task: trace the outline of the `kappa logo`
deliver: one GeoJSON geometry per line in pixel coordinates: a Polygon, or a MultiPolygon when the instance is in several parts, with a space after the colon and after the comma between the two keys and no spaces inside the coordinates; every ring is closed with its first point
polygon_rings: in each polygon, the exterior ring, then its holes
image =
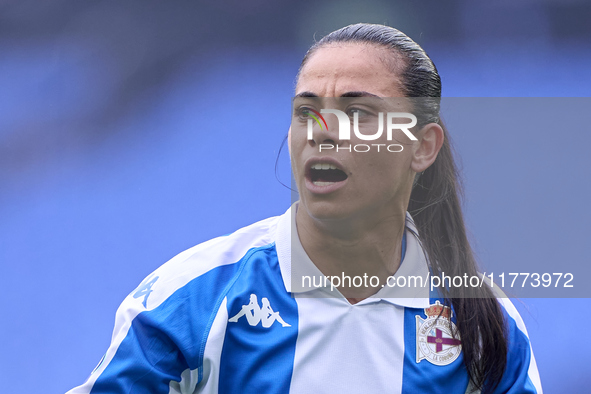
{"type": "Polygon", "coordinates": [[[142,297],[144,297],[142,304],[147,309],[147,302],[149,295],[153,292],[152,287],[159,278],[160,277],[151,275],[145,279],[138,287],[133,296],[136,299],[142,297]]]}
{"type": "Polygon", "coordinates": [[[448,365],[457,359],[461,351],[461,342],[458,338],[457,329],[455,325],[451,320],[452,312],[449,307],[441,305],[437,300],[436,303],[425,309],[426,319],[416,316],[416,336],[417,340],[416,349],[416,362],[418,363],[424,359],[435,365],[441,366],[448,365]],[[455,334],[455,339],[452,333],[452,329],[455,334]]]}
{"type": "Polygon", "coordinates": [[[251,294],[249,304],[243,305],[240,311],[227,321],[235,323],[242,317],[245,316],[250,326],[257,326],[261,322],[263,327],[268,328],[272,326],[275,321],[279,322],[284,327],[290,327],[291,325],[285,322],[281,317],[279,313],[274,311],[271,307],[268,299],[264,297],[262,299],[262,307],[259,307],[257,297],[255,294],[251,294]]]}

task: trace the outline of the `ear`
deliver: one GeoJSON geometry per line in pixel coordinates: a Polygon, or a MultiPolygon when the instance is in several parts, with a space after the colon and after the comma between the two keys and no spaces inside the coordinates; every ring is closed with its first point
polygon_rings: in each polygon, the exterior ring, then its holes
{"type": "Polygon", "coordinates": [[[411,164],[411,169],[417,173],[425,170],[435,161],[436,157],[444,142],[444,133],[442,127],[436,123],[431,123],[424,126],[417,134],[418,140],[415,144],[415,149],[411,164]]]}
{"type": "Polygon", "coordinates": [[[290,155],[291,158],[291,127],[290,125],[288,132],[288,151],[290,155]]]}

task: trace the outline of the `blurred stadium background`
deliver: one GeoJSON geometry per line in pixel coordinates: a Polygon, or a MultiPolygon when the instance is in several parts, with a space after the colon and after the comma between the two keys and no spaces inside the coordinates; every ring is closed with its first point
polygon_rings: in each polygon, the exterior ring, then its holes
{"type": "MultiPolygon", "coordinates": [[[[290,204],[290,192],[275,179],[275,160],[290,123],[290,104],[295,73],[306,48],[317,38],[337,28],[355,22],[384,23],[399,28],[420,43],[433,58],[442,75],[445,96],[589,96],[591,89],[591,3],[585,0],[419,1],[301,1],[269,0],[80,2],[71,0],[35,1],[0,0],[0,266],[2,274],[0,305],[0,392],[27,392],[62,393],[84,381],[109,345],[116,309],[125,296],[159,265],[190,246],[269,216],[281,214],[290,204]]],[[[558,264],[589,264],[591,170],[589,123],[545,136],[526,129],[529,136],[513,143],[489,145],[492,136],[479,133],[455,139],[465,172],[467,220],[484,264],[515,258],[549,259],[558,264]]],[[[588,299],[523,299],[518,305],[527,323],[546,393],[588,393],[591,380],[585,360],[590,353],[588,299]]],[[[279,158],[278,177],[285,185],[290,183],[288,154],[284,151],[279,158]]]]}

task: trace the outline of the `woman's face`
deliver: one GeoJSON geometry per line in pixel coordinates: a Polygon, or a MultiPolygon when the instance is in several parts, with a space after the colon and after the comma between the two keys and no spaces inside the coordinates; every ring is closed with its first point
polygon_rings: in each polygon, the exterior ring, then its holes
{"type": "MultiPolygon", "coordinates": [[[[371,45],[352,43],[343,43],[321,47],[309,59],[301,71],[297,84],[293,118],[290,130],[290,151],[294,175],[300,195],[300,207],[305,209],[310,217],[323,220],[340,220],[350,218],[382,220],[405,213],[415,173],[412,167],[413,157],[418,145],[399,130],[393,130],[393,140],[387,140],[385,118],[384,132],[378,140],[370,141],[359,140],[351,128],[351,140],[339,140],[337,116],[331,114],[323,114],[328,126],[322,129],[314,122],[313,139],[309,141],[307,133],[307,112],[301,109],[311,108],[319,112],[323,109],[338,109],[348,114],[359,111],[360,127],[364,118],[375,120],[365,134],[376,133],[378,119],[367,114],[376,114],[382,97],[403,97],[401,79],[392,69],[402,69],[402,64],[386,49],[371,45]],[[351,147],[359,144],[384,144],[379,151],[375,145],[368,152],[355,152],[351,147]],[[392,144],[399,144],[404,148],[399,152],[390,152],[384,148],[392,144]],[[322,164],[335,166],[337,170],[320,170],[322,164]],[[336,148],[320,150],[320,144],[332,145],[336,148]]],[[[399,107],[398,112],[411,112],[408,108],[404,111],[399,107]]]]}

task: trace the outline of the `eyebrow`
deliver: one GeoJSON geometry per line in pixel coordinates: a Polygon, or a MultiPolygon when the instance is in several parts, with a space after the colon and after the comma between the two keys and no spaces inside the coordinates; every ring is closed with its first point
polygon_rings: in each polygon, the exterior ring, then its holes
{"type": "MultiPolygon", "coordinates": [[[[350,91],[352,92],[347,92],[341,95],[340,97],[369,97],[380,98],[380,97],[374,94],[364,91],[350,91]]],[[[310,98],[319,97],[318,95],[312,92],[306,91],[300,93],[295,96],[296,98],[301,97],[306,97],[310,98]]]]}

